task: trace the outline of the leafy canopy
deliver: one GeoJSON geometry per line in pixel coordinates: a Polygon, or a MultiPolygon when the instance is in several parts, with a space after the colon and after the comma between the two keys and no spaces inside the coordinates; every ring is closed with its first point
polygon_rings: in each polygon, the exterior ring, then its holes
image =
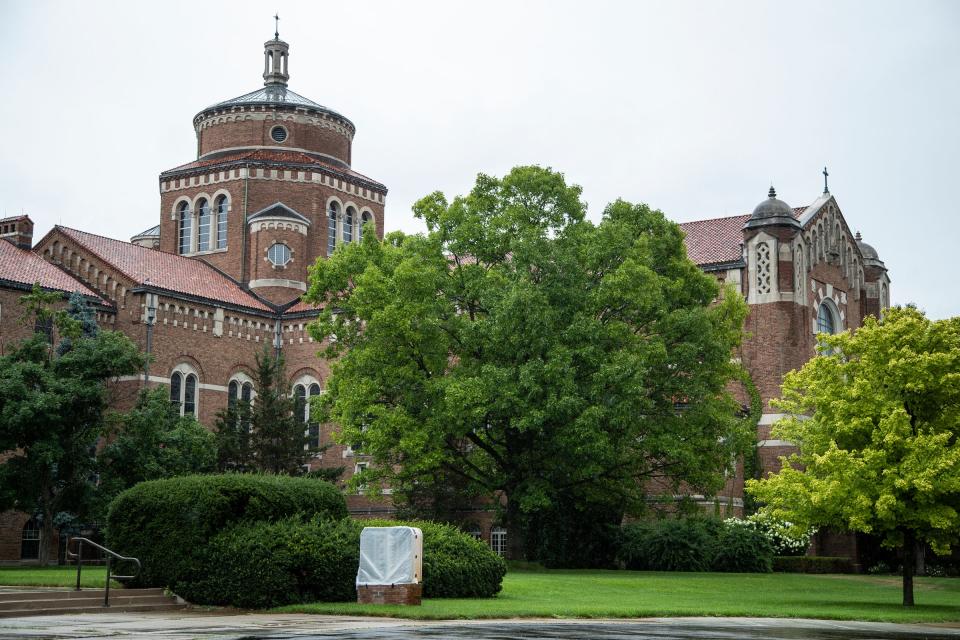
{"type": "Polygon", "coordinates": [[[579,186],[567,185],[561,173],[538,167],[518,167],[501,179],[480,174],[471,193],[449,202],[438,192],[417,201],[413,212],[427,224],[426,235],[389,234],[382,243],[371,233],[313,265],[308,298],[326,307],[311,329],[314,339],[326,341],[323,355],[335,362],[324,399],[326,415],[340,425],[342,438],[378,462],[360,481],[383,479],[401,494],[451,474],[485,493],[505,492],[509,496],[507,520],[568,504],[612,504],[620,511],[642,507],[646,481],[656,478],[715,491],[734,447],[744,435],[724,386],[731,376],[730,354],[739,339],[746,306],[737,294],[726,292],[687,259],[679,227],[645,205],[618,201],[608,206],[599,225],[587,220],[579,186]]]}
{"type": "Polygon", "coordinates": [[[791,415],[774,426],[774,437],[791,440],[800,451],[786,459],[782,472],[763,480],[749,482],[749,488],[773,515],[801,525],[830,526],[879,535],[887,546],[899,546],[907,529],[942,553],[948,551],[960,534],[960,318],[932,322],[914,308],[891,309],[882,322],[870,317],[858,331],[823,338],[834,354],[818,356],[785,377],[779,407],[791,415]]]}

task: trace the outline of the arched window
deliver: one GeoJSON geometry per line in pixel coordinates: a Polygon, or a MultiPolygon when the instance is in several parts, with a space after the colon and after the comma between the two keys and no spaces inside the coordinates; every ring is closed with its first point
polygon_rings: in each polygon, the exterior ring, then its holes
{"type": "Polygon", "coordinates": [[[328,257],[332,255],[336,247],[337,239],[337,230],[339,214],[339,205],[335,202],[331,202],[329,206],[328,215],[329,222],[328,227],[328,236],[327,255],[328,257]]]}
{"type": "Polygon", "coordinates": [[[355,211],[353,207],[347,207],[346,209],[343,227],[343,239],[346,244],[353,241],[353,227],[355,219],[355,211]]]}
{"type": "Polygon", "coordinates": [[[197,416],[198,385],[198,379],[196,374],[192,372],[184,372],[177,370],[171,374],[170,381],[170,401],[179,408],[179,415],[186,415],[197,416]]]}
{"type": "MultiPolygon", "coordinates": [[[[170,384],[170,402],[179,406],[181,405],[182,381],[183,376],[180,372],[176,371],[171,375],[170,384]]],[[[182,408],[180,412],[182,415],[182,408]]]]}
{"type": "Polygon", "coordinates": [[[230,380],[228,387],[228,407],[232,408],[236,403],[239,397],[239,393],[240,383],[235,380],[230,380]]]}
{"type": "Polygon", "coordinates": [[[34,560],[39,558],[40,544],[40,534],[41,532],[39,522],[35,519],[31,518],[24,525],[22,530],[20,560],[34,560]]]}
{"type": "Polygon", "coordinates": [[[360,226],[358,232],[358,241],[362,240],[364,228],[368,223],[373,223],[373,217],[370,212],[364,211],[361,215],[361,219],[360,226]]]}
{"type": "Polygon", "coordinates": [[[206,199],[202,199],[197,203],[198,219],[198,251],[206,251],[210,250],[211,230],[211,211],[209,203],[206,199]]]}
{"type": "Polygon", "coordinates": [[[220,195],[216,201],[217,229],[216,249],[223,249],[227,247],[227,227],[229,203],[226,195],[220,195]]]}
{"type": "Polygon", "coordinates": [[[191,252],[192,233],[191,214],[188,202],[182,202],[178,207],[178,248],[180,254],[186,254],[191,252]]]}
{"type": "Polygon", "coordinates": [[[827,302],[823,302],[819,308],[817,322],[817,332],[829,334],[831,335],[836,333],[836,324],[834,315],[827,302]]]}

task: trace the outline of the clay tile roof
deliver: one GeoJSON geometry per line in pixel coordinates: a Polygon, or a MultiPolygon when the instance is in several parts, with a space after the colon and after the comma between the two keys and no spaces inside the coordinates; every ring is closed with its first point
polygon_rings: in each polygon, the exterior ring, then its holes
{"type": "Polygon", "coordinates": [[[288,308],[284,311],[285,314],[289,313],[312,312],[319,312],[322,308],[321,306],[317,306],[312,303],[305,302],[301,299],[295,303],[292,307],[288,308]]]}
{"type": "Polygon", "coordinates": [[[151,285],[169,291],[263,311],[270,311],[270,308],[228,277],[205,262],[69,228],[58,226],[57,229],[140,285],[149,280],[151,285]]]}
{"type": "Polygon", "coordinates": [[[736,216],[688,222],[679,224],[685,235],[685,241],[688,257],[696,264],[702,266],[714,264],[738,261],[742,259],[741,245],[743,241],[743,228],[750,216],[746,215],[736,216]]]}
{"type": "Polygon", "coordinates": [[[68,292],[78,292],[84,295],[100,299],[98,295],[78,280],[56,266],[48,262],[38,255],[29,250],[18,247],[8,241],[0,240],[0,279],[28,285],[39,283],[44,289],[68,292]]]}
{"type": "Polygon", "coordinates": [[[215,165],[219,165],[234,162],[269,162],[293,164],[302,166],[328,170],[337,174],[361,179],[385,191],[386,186],[374,180],[349,168],[321,161],[317,157],[307,153],[297,151],[254,149],[218,154],[214,157],[201,159],[169,169],[161,174],[161,178],[166,175],[215,165]]]}

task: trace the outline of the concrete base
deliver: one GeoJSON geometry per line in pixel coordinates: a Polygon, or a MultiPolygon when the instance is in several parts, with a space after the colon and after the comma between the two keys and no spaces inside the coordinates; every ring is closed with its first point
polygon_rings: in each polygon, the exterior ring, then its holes
{"type": "Polygon", "coordinates": [[[419,606],[422,602],[422,584],[377,585],[357,586],[357,603],[362,604],[390,604],[419,606]]]}

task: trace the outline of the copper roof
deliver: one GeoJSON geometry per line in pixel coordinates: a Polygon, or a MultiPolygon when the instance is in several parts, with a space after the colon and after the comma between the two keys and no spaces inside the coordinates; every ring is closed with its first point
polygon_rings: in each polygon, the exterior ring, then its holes
{"type": "Polygon", "coordinates": [[[243,95],[210,105],[199,112],[195,119],[210,111],[242,106],[286,106],[297,107],[329,114],[344,121],[355,129],[353,123],[343,115],[329,108],[319,104],[291,90],[285,86],[273,84],[259,88],[243,95]]]}
{"type": "Polygon", "coordinates": [[[172,292],[226,303],[262,311],[273,310],[224,274],[203,261],[173,254],[61,226],[55,228],[138,284],[152,286],[172,292]]]}
{"type": "Polygon", "coordinates": [[[4,240],[0,240],[0,279],[26,285],[32,285],[38,282],[44,289],[68,292],[78,292],[84,295],[100,299],[98,295],[77,279],[30,250],[18,247],[12,243],[4,240]]]}

